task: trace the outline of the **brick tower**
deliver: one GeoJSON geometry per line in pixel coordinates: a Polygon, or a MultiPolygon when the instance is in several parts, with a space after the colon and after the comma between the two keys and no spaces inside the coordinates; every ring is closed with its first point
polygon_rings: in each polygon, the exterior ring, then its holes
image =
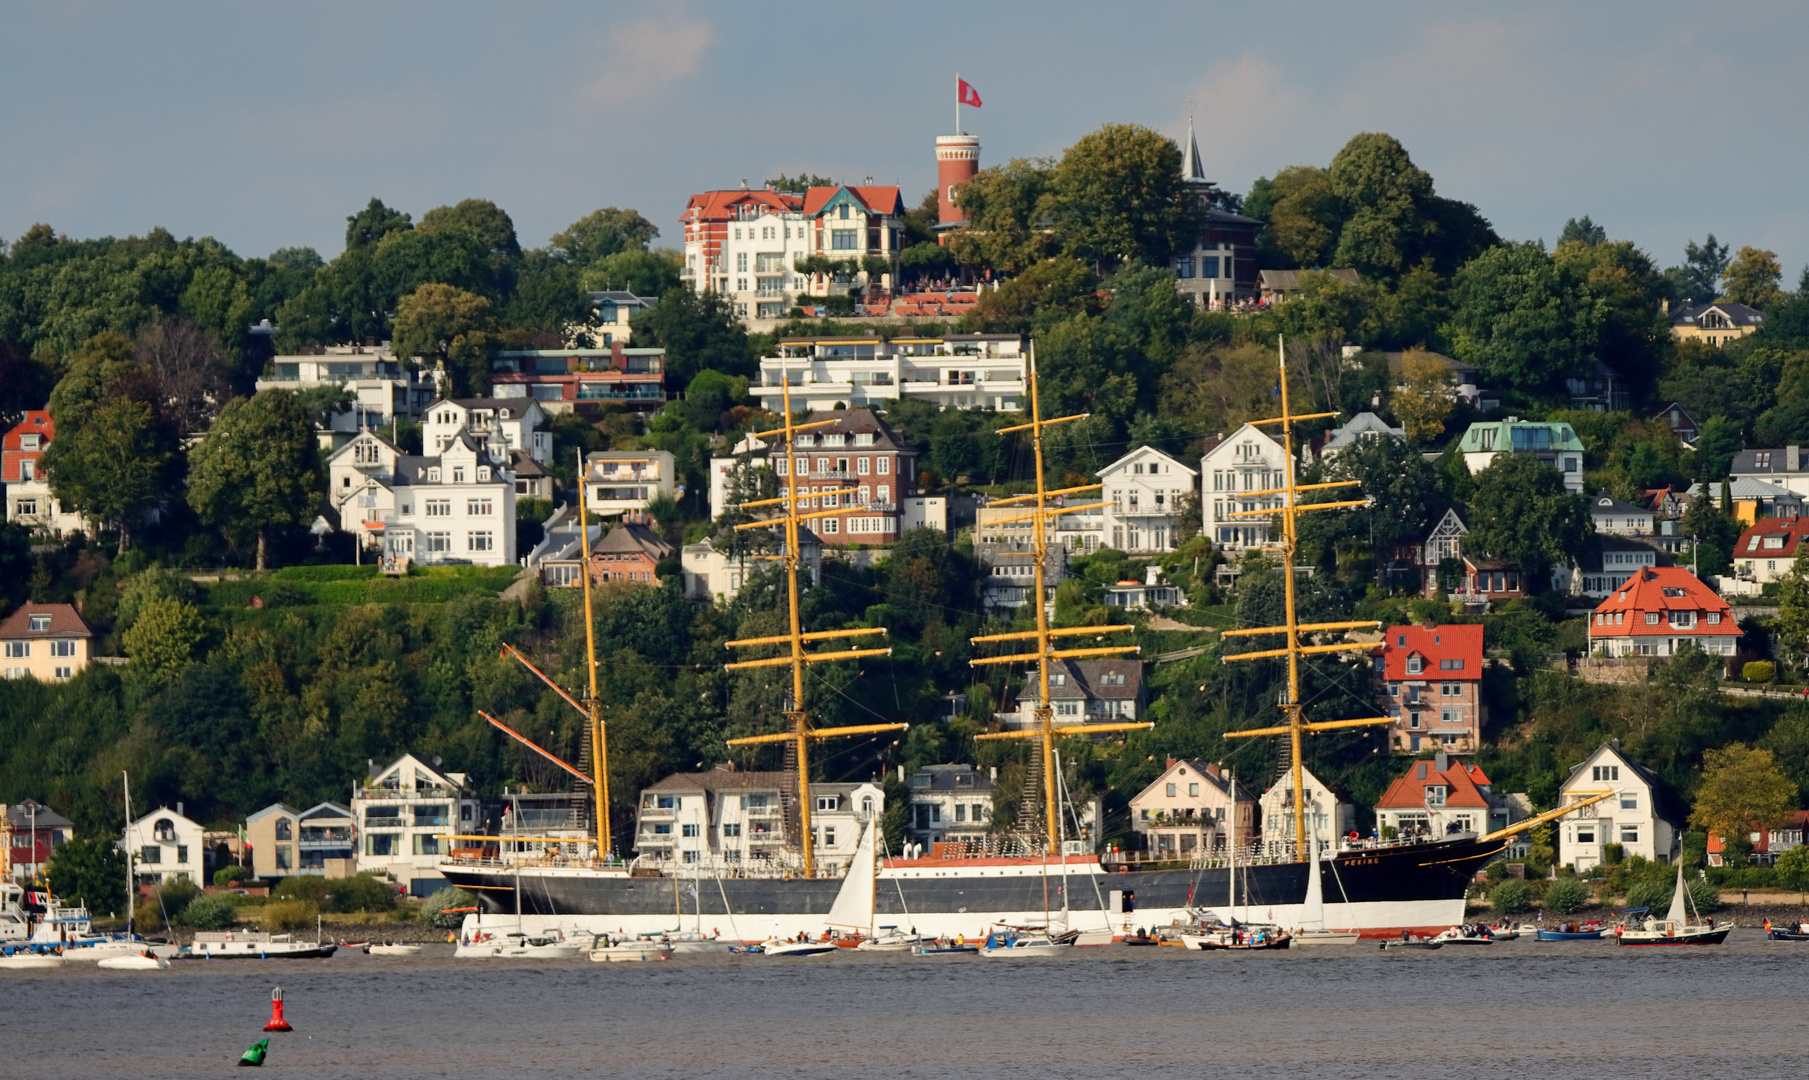
{"type": "Polygon", "coordinates": [[[965,214],[954,204],[953,193],[955,187],[972,179],[978,170],[980,146],[978,136],[966,134],[937,136],[939,226],[958,225],[965,220],[965,214]]]}

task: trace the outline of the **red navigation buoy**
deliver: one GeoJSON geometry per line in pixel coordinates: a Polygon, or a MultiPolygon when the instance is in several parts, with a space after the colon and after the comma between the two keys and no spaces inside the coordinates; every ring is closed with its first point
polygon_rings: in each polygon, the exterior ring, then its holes
{"type": "Polygon", "coordinates": [[[270,1021],[264,1026],[264,1031],[277,1031],[284,1032],[293,1031],[292,1027],[284,1016],[284,1008],[282,992],[280,987],[272,989],[272,1013],[270,1021]]]}

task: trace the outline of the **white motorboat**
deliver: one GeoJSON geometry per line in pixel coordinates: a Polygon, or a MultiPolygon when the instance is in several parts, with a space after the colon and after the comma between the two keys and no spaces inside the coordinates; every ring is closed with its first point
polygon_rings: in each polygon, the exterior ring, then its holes
{"type": "Polygon", "coordinates": [[[669,958],[673,952],[672,946],[663,940],[645,937],[601,944],[589,951],[592,962],[639,962],[663,960],[669,958]]]}
{"type": "Polygon", "coordinates": [[[418,944],[396,944],[387,943],[370,945],[364,950],[368,955],[391,957],[403,957],[419,955],[423,947],[418,944]]]}
{"type": "Polygon", "coordinates": [[[926,943],[918,934],[902,932],[895,927],[882,927],[880,933],[874,937],[859,943],[856,947],[857,951],[900,952],[908,952],[926,943]]]}
{"type": "Polygon", "coordinates": [[[497,955],[503,958],[520,958],[553,960],[575,958],[584,948],[578,943],[567,939],[556,930],[550,934],[532,936],[518,931],[504,935],[497,955]]]}
{"type": "Polygon", "coordinates": [[[52,954],[43,954],[27,952],[21,952],[8,955],[0,956],[0,970],[54,969],[62,966],[65,962],[62,957],[52,954]]]}
{"type": "Polygon", "coordinates": [[[781,941],[775,940],[760,943],[760,952],[771,957],[826,957],[831,953],[841,952],[841,947],[833,941],[781,941]]]}
{"type": "Polygon", "coordinates": [[[672,955],[728,955],[732,950],[732,944],[714,933],[708,935],[687,933],[666,935],[662,939],[672,955]]]}
{"type": "Polygon", "coordinates": [[[188,954],[193,958],[287,959],[327,958],[334,954],[338,946],[334,942],[319,940],[299,940],[292,934],[274,934],[258,931],[202,931],[196,933],[188,954]]]}
{"type": "Polygon", "coordinates": [[[1292,936],[1293,947],[1328,945],[1349,945],[1357,943],[1360,939],[1360,934],[1355,931],[1321,930],[1304,930],[1295,932],[1292,936]]]}
{"type": "MultiPolygon", "coordinates": [[[[1722,944],[1732,927],[1716,927],[1710,922],[1689,922],[1688,917],[1694,905],[1685,888],[1682,868],[1679,864],[1674,892],[1669,911],[1664,919],[1649,918],[1637,927],[1617,927],[1614,933],[1622,946],[1662,946],[1722,944]]],[[[1697,919],[1701,919],[1700,912],[1696,912],[1697,919]]]]}
{"type": "Polygon", "coordinates": [[[98,961],[98,967],[110,970],[143,971],[162,970],[170,968],[170,961],[149,953],[135,954],[137,955],[107,957],[98,961]]]}
{"type": "Polygon", "coordinates": [[[1464,926],[1462,927],[1451,927],[1435,936],[1432,940],[1442,945],[1489,945],[1495,941],[1495,937],[1484,929],[1464,926]]]}
{"type": "Polygon", "coordinates": [[[981,956],[1027,959],[1064,955],[1073,945],[1076,935],[1072,933],[1059,936],[1051,936],[1045,933],[1028,934],[993,933],[980,950],[981,956]]]}

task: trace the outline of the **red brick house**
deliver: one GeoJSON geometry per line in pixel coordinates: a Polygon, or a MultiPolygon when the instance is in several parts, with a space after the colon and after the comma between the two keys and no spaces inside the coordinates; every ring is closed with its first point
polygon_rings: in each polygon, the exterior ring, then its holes
{"type": "Polygon", "coordinates": [[[917,450],[892,432],[870,409],[857,407],[809,414],[807,423],[832,422],[799,433],[791,466],[783,453],[774,456],[781,494],[787,490],[788,468],[796,468],[801,507],[806,512],[845,507],[847,513],[816,519],[811,526],[826,544],[850,543],[875,546],[893,544],[904,529],[904,496],[914,487],[917,450]],[[806,493],[841,491],[853,488],[851,493],[820,495],[806,493]]]}
{"type": "Polygon", "coordinates": [[[1480,746],[1480,729],[1486,719],[1486,709],[1479,700],[1483,661],[1483,627],[1479,625],[1426,625],[1389,627],[1375,659],[1375,672],[1382,685],[1381,705],[1395,719],[1388,729],[1391,750],[1417,754],[1424,745],[1450,752],[1474,752],[1480,746]]]}
{"type": "Polygon", "coordinates": [[[635,520],[624,520],[611,529],[591,550],[591,573],[594,582],[625,581],[658,584],[657,567],[660,561],[672,555],[675,550],[647,526],[635,520]]]}

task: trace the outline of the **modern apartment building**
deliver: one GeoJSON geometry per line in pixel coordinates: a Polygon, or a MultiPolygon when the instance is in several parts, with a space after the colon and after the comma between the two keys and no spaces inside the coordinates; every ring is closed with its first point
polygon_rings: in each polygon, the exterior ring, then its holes
{"type": "Polygon", "coordinates": [[[279,801],[245,818],[245,838],[253,875],[264,880],[297,875],[339,878],[350,876],[357,857],[357,821],[349,807],[329,801],[298,811],[279,801]]]}
{"type": "Polygon", "coordinates": [[[1498,455],[1508,453],[1529,456],[1561,472],[1566,490],[1581,494],[1584,486],[1583,464],[1585,448],[1569,423],[1561,422],[1533,422],[1510,417],[1503,421],[1480,422],[1470,425],[1461,438],[1459,448],[1469,472],[1477,473],[1488,467],[1498,455]]]}
{"type": "Polygon", "coordinates": [[[256,390],[283,389],[296,391],[326,386],[344,387],[353,398],[349,409],[328,414],[316,433],[323,450],[341,446],[366,428],[388,428],[396,418],[417,418],[439,393],[432,373],[423,371],[412,359],[395,357],[386,343],[374,346],[320,346],[310,353],[273,356],[264,376],[255,383],[256,390]]]}
{"type": "Polygon", "coordinates": [[[351,789],[350,811],[359,839],[354,871],[385,874],[417,896],[429,895],[445,882],[437,867],[441,857],[449,852],[450,843],[441,838],[449,834],[475,834],[483,823],[482,804],[465,773],[443,771],[435,758],[433,764],[406,753],[384,768],[372,767],[367,781],[351,789]]]}
{"type": "Polygon", "coordinates": [[[499,352],[492,362],[491,393],[497,399],[533,398],[548,415],[568,413],[577,409],[615,405],[642,412],[658,411],[667,399],[664,383],[665,353],[661,347],[627,348],[619,341],[603,349],[520,350],[499,352]]]}
{"type": "Polygon", "coordinates": [[[601,451],[589,453],[586,460],[587,510],[601,514],[643,511],[657,498],[678,498],[683,492],[677,483],[675,455],[663,450],[639,451],[601,451]]]}
{"type": "Polygon", "coordinates": [[[909,337],[869,337],[789,338],[779,341],[778,355],[762,358],[759,385],[751,389],[768,411],[783,409],[784,382],[789,379],[791,407],[817,409],[876,404],[905,398],[931,401],[942,408],[985,408],[1017,412],[1026,400],[1026,345],[1016,334],[965,334],[931,338],[909,337]]]}

